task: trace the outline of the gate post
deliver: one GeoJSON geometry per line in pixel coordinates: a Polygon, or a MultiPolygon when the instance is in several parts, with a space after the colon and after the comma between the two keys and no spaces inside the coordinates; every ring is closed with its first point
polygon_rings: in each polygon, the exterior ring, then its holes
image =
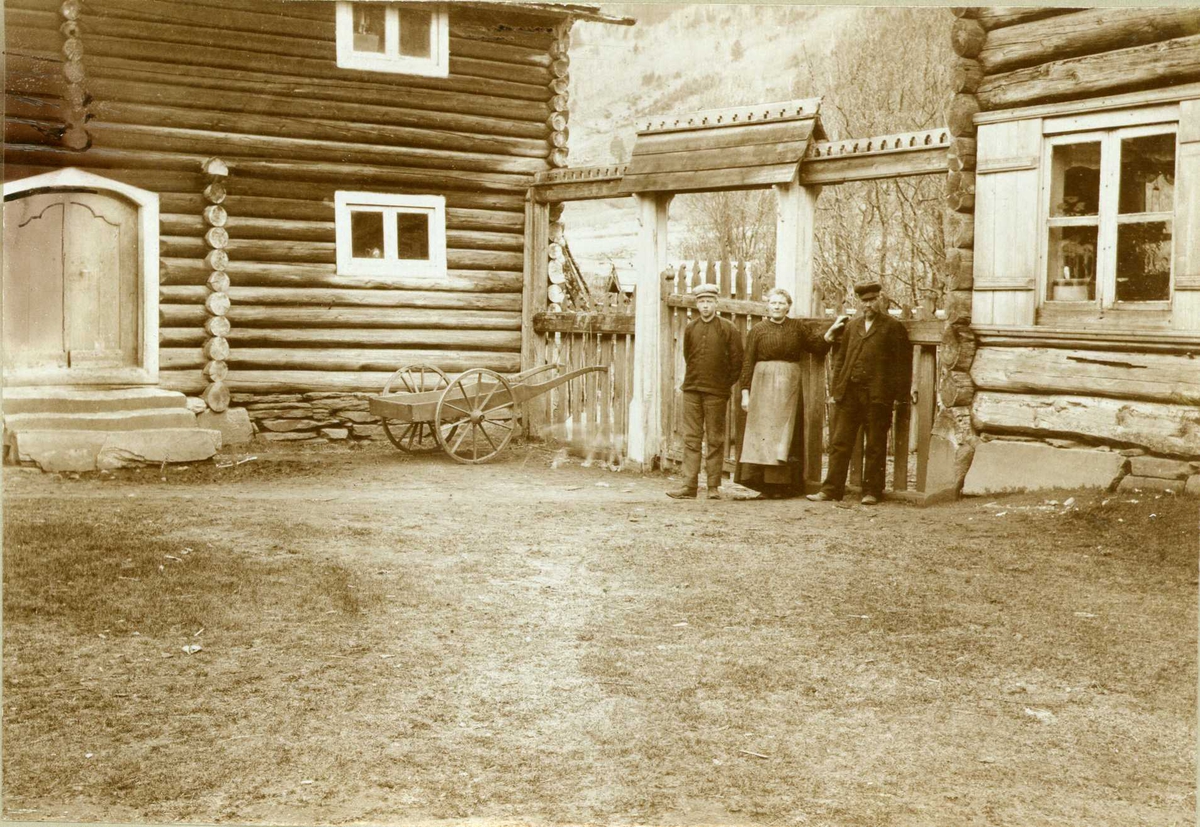
{"type": "Polygon", "coordinates": [[[775,286],[787,289],[794,299],[793,316],[810,317],[821,313],[823,309],[814,307],[813,297],[814,291],[813,265],[816,206],[821,187],[807,187],[799,184],[798,173],[790,183],[775,185],[777,216],[776,271],[775,286]]]}
{"type": "MultiPolygon", "coordinates": [[[[547,257],[550,205],[537,201],[532,190],[526,194],[524,229],[524,250],[521,337],[521,371],[537,367],[545,363],[545,344],[543,335],[535,332],[533,318],[535,314],[547,310],[547,257]]],[[[526,436],[537,438],[549,418],[549,395],[528,401],[525,405],[524,424],[526,436]]]]}
{"type": "Polygon", "coordinates": [[[664,360],[669,355],[661,351],[661,330],[666,316],[661,296],[660,275],[667,263],[667,237],[669,206],[672,198],[670,194],[648,193],[636,195],[641,226],[637,258],[637,280],[635,294],[635,329],[633,383],[629,410],[628,461],[646,471],[651,470],[655,458],[660,452],[662,399],[660,385],[664,360]]]}

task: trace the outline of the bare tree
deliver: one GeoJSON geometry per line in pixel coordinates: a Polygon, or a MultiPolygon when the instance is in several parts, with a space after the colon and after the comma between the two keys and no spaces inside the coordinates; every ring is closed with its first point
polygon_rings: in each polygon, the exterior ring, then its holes
{"type": "MultiPolygon", "coordinates": [[[[796,95],[817,94],[823,95],[822,123],[833,140],[936,128],[945,125],[945,108],[950,98],[949,69],[952,57],[941,8],[862,9],[827,59],[816,63],[808,61],[809,73],[793,87],[796,95]]],[[[933,305],[941,296],[945,273],[943,222],[944,174],[913,178],[846,184],[825,189],[818,203],[816,270],[818,283],[830,304],[848,296],[854,282],[881,279],[891,296],[909,305],[933,305]]]]}

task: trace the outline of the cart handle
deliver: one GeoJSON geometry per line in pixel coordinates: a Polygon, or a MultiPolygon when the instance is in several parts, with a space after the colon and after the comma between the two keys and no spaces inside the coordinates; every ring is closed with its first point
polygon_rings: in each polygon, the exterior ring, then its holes
{"type": "Polygon", "coordinates": [[[551,370],[560,370],[566,366],[552,363],[533,368],[519,373],[508,375],[507,378],[511,381],[515,381],[519,382],[536,375],[551,370]]]}

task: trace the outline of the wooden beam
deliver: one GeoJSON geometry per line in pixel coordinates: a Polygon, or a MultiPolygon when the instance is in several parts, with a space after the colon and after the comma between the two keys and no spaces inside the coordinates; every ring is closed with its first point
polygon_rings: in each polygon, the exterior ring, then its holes
{"type": "Polygon", "coordinates": [[[776,202],[776,242],[775,285],[788,291],[793,299],[793,315],[808,316],[814,312],[813,291],[814,284],[813,261],[815,246],[814,230],[819,187],[807,186],[795,181],[775,186],[776,202]]]}
{"type": "MultiPolygon", "coordinates": [[[[545,363],[545,344],[536,330],[534,322],[535,316],[546,308],[548,286],[547,265],[547,249],[549,241],[549,206],[527,197],[525,211],[521,340],[521,370],[531,369],[545,363]]],[[[532,400],[526,405],[524,426],[526,434],[534,437],[539,436],[542,428],[549,419],[549,398],[532,400]]]]}
{"type": "Polygon", "coordinates": [[[1001,109],[1067,99],[1078,99],[1123,91],[1169,86],[1200,79],[1200,34],[1157,43],[1069,59],[985,77],[976,94],[984,110],[1001,109]]]}
{"type": "Polygon", "coordinates": [[[947,167],[948,149],[945,145],[900,153],[805,159],[800,168],[800,183],[808,186],[845,183],[852,181],[884,179],[933,174],[945,174],[947,167]]]}
{"type": "Polygon", "coordinates": [[[973,382],[981,389],[1011,392],[1062,393],[1200,405],[1200,362],[1184,354],[1130,353],[1032,347],[985,347],[977,350],[970,372],[973,382]]]}
{"type": "Polygon", "coordinates": [[[539,334],[554,333],[631,334],[635,332],[635,316],[627,313],[580,313],[562,312],[557,313],[543,312],[535,314],[533,321],[534,330],[539,334]]]}
{"type": "Polygon", "coordinates": [[[669,195],[647,194],[638,196],[641,228],[638,251],[637,285],[635,295],[635,356],[629,418],[628,455],[630,460],[648,471],[660,451],[662,432],[662,391],[661,387],[662,361],[666,356],[662,341],[665,316],[661,294],[661,274],[667,263],[669,195]]]}
{"type": "Polygon", "coordinates": [[[1200,33],[1200,10],[1193,8],[1112,8],[1086,9],[1070,14],[1050,17],[991,32],[977,58],[986,76],[1068,58],[1132,47],[1200,33]]]}
{"type": "Polygon", "coordinates": [[[976,393],[972,406],[972,421],[978,431],[1041,437],[1054,436],[1070,438],[1082,437],[1107,444],[1138,446],[1159,454],[1181,456],[1200,456],[1200,408],[1193,404],[1174,404],[1056,393],[1041,395],[981,391],[976,393]]]}

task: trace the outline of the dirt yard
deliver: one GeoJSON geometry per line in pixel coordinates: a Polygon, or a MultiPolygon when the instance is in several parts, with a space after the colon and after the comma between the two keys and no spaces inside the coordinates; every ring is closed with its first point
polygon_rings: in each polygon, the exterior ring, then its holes
{"type": "Polygon", "coordinates": [[[1197,505],[1168,495],[1020,494],[921,509],[899,503],[870,508],[798,502],[674,502],[663,495],[668,479],[551,463],[548,450],[516,446],[494,464],[467,468],[438,455],[409,459],[389,448],[271,451],[242,464],[65,477],[4,469],[3,817],[20,820],[336,823],[588,823],[832,825],[1181,825],[1194,823],[1197,659],[1197,505]]]}

